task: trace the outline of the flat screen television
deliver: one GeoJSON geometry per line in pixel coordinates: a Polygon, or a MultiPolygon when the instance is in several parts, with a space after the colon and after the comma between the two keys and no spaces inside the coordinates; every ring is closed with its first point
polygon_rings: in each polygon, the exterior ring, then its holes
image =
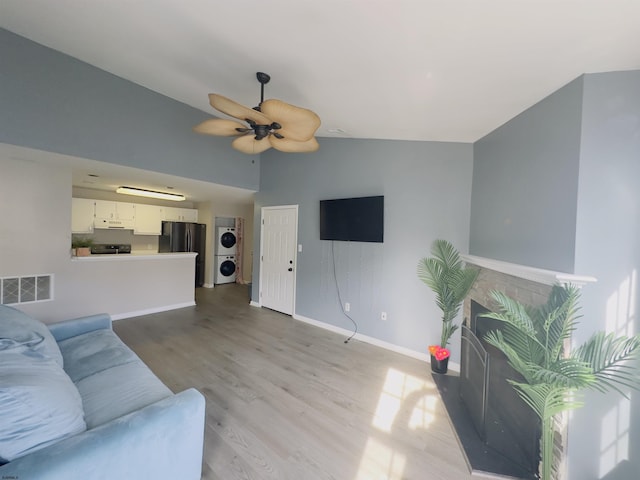
{"type": "Polygon", "coordinates": [[[364,197],[324,200],[320,201],[320,240],[329,240],[383,243],[384,231],[384,196],[364,197]]]}

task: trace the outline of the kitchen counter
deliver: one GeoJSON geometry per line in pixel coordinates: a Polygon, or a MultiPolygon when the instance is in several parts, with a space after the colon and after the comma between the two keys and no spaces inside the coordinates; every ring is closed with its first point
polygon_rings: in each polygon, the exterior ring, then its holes
{"type": "Polygon", "coordinates": [[[149,260],[161,260],[166,259],[195,257],[198,254],[194,252],[175,252],[163,253],[144,251],[134,251],[129,254],[92,254],[88,256],[78,257],[74,256],[70,258],[74,262],[109,261],[149,260]]]}
{"type": "Polygon", "coordinates": [[[195,305],[195,252],[158,253],[146,251],[135,251],[130,254],[94,254],[84,257],[72,257],[69,264],[74,280],[73,290],[76,297],[81,299],[86,311],[109,313],[114,320],[181,308],[195,305]]]}

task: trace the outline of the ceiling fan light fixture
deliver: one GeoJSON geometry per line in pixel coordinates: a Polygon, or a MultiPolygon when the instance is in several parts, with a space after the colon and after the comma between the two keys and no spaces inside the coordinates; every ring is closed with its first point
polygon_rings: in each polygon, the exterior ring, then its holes
{"type": "Polygon", "coordinates": [[[232,147],[241,152],[247,154],[258,154],[268,149],[272,146],[269,139],[264,138],[258,138],[255,136],[250,134],[234,139],[232,143],[232,147]]]}
{"type": "Polygon", "coordinates": [[[181,194],[162,192],[133,187],[121,186],[116,189],[116,193],[159,199],[175,201],[182,201],[187,200],[185,196],[181,194]]]}
{"type": "Polygon", "coordinates": [[[247,154],[258,154],[272,147],[284,152],[299,153],[309,153],[317,150],[319,146],[314,136],[316,131],[320,126],[320,118],[313,111],[292,105],[276,99],[264,100],[264,85],[270,81],[270,76],[262,72],[257,72],[256,76],[261,86],[261,94],[260,103],[257,107],[249,108],[218,94],[209,94],[210,105],[217,110],[236,119],[247,123],[249,128],[237,121],[220,119],[210,119],[196,126],[193,130],[197,133],[219,136],[239,136],[232,143],[233,148],[247,154]]]}

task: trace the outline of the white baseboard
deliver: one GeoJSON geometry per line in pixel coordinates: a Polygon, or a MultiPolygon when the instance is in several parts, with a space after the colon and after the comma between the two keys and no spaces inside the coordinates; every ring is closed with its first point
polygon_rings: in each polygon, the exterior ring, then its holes
{"type": "MultiPolygon", "coordinates": [[[[354,336],[355,341],[356,340],[371,344],[406,356],[430,363],[430,355],[425,352],[419,352],[359,333],[354,336]]],[[[297,320],[348,337],[353,333],[352,331],[294,313],[292,317],[297,320]]],[[[458,363],[450,361],[448,365],[450,371],[460,372],[460,366],[458,363]]],[[[261,308],[261,304],[252,300],[250,306],[261,308]]]]}
{"type": "MultiPolygon", "coordinates": [[[[367,343],[426,362],[430,362],[430,354],[416,351],[359,333],[354,336],[354,339],[367,343]]],[[[354,332],[349,330],[319,321],[306,317],[300,315],[294,314],[292,318],[348,337],[354,332]]],[[[453,362],[448,363],[449,370],[460,372],[460,364],[453,362]]]]}
{"type": "Polygon", "coordinates": [[[140,316],[183,308],[193,306],[196,304],[194,300],[191,302],[185,302],[185,303],[169,305],[147,309],[111,315],[111,320],[118,320],[140,316]]]}

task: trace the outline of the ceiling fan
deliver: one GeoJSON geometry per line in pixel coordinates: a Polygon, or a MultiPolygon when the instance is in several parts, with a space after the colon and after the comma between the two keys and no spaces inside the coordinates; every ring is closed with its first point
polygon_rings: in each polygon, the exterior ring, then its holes
{"type": "Polygon", "coordinates": [[[261,95],[260,104],[253,108],[246,107],[218,94],[209,94],[210,105],[217,110],[227,115],[246,122],[248,126],[234,120],[220,119],[209,119],[192,128],[197,133],[219,136],[238,136],[232,143],[233,148],[248,154],[258,154],[272,147],[283,152],[298,152],[305,153],[317,151],[320,146],[314,136],[320,125],[320,118],[313,111],[292,105],[276,99],[264,100],[264,85],[270,81],[270,75],[258,71],[256,75],[261,87],[261,95]]]}

